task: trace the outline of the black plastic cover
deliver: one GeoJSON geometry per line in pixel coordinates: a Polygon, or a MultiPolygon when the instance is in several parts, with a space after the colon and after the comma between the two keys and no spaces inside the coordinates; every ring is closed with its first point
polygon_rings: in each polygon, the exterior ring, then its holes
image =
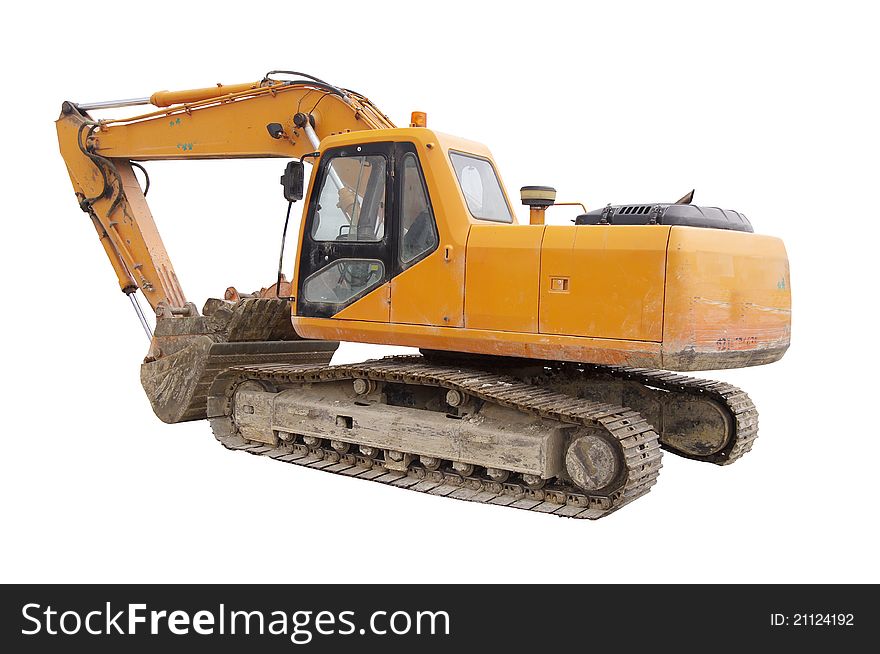
{"type": "Polygon", "coordinates": [[[715,207],[704,207],[680,204],[643,204],[639,205],[616,205],[591,211],[576,218],[575,224],[580,225],[610,224],[617,225],[642,225],[653,224],[687,226],[749,232],[753,232],[752,225],[745,215],[733,210],[725,210],[715,207]]]}
{"type": "Polygon", "coordinates": [[[302,161],[292,161],[287,164],[284,174],[280,178],[285,199],[290,202],[295,202],[303,199],[304,189],[304,165],[302,161]]]}

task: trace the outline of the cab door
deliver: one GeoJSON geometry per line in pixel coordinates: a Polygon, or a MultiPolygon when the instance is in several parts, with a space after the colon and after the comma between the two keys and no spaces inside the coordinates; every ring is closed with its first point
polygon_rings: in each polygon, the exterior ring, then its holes
{"type": "Polygon", "coordinates": [[[298,279],[296,311],[298,316],[328,318],[368,296],[374,298],[358,305],[358,320],[388,322],[390,318],[390,281],[395,271],[394,246],[395,232],[391,218],[394,214],[393,173],[393,143],[371,143],[329,149],[322,153],[311,198],[303,232],[298,279]]]}
{"type": "Polygon", "coordinates": [[[409,143],[397,143],[395,153],[395,273],[391,286],[391,323],[414,325],[460,326],[462,298],[462,285],[451,280],[449,261],[438,251],[440,239],[435,211],[415,144],[409,143]]]}

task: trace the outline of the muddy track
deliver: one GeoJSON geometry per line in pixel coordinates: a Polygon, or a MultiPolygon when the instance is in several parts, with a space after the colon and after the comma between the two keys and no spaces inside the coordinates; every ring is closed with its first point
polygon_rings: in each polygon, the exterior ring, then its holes
{"type": "MultiPolygon", "coordinates": [[[[696,460],[722,465],[729,465],[750,451],[758,434],[758,411],[748,395],[740,388],[724,382],[700,379],[672,372],[658,370],[583,364],[557,363],[548,363],[548,373],[540,379],[535,379],[536,383],[557,389],[566,382],[572,382],[576,385],[601,384],[610,380],[618,380],[638,384],[652,393],[664,412],[671,413],[673,401],[680,405],[681,398],[692,399],[690,409],[693,414],[694,403],[712,404],[714,409],[723,413],[725,435],[715,435],[715,441],[721,444],[715,451],[707,452],[688,451],[681,447],[676,447],[676,440],[664,432],[664,423],[671,423],[674,416],[655,416],[644,410],[646,417],[657,427],[662,447],[674,454],[696,460]]],[[[702,427],[708,429],[709,420],[703,420],[702,427]]],[[[696,413],[700,417],[705,417],[707,413],[696,413]]]]}
{"type": "Polygon", "coordinates": [[[596,519],[614,511],[647,493],[656,481],[662,463],[658,433],[637,411],[603,402],[585,401],[508,375],[467,367],[435,365],[418,356],[392,358],[342,366],[276,365],[270,364],[233,367],[215,381],[207,409],[216,438],[226,447],[287,462],[436,495],[570,517],[596,519]],[[233,419],[236,391],[249,383],[259,383],[278,392],[301,385],[350,382],[360,379],[376,384],[390,384],[457,392],[484,404],[495,405],[566,426],[584,427],[601,434],[619,464],[613,482],[594,490],[584,490],[564,475],[543,481],[539,488],[524,475],[512,473],[502,483],[488,473],[496,468],[474,467],[466,476],[453,467],[454,460],[443,460],[435,470],[418,465],[418,452],[410,452],[413,463],[402,466],[399,461],[407,452],[394,452],[398,460],[388,459],[388,450],[369,457],[340,448],[338,441],[282,432],[260,434],[261,442],[243,437],[233,419]]]}

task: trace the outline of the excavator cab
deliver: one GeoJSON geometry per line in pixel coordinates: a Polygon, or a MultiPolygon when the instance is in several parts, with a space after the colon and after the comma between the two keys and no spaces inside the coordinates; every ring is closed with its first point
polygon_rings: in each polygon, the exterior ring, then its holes
{"type": "MultiPolygon", "coordinates": [[[[388,284],[393,277],[435,251],[439,243],[437,227],[420,162],[413,143],[388,141],[330,148],[322,154],[311,185],[312,190],[301,237],[296,315],[308,317],[331,317],[376,289],[388,284]]],[[[390,304],[376,306],[374,319],[387,322],[390,318],[390,304]]]]}
{"type": "Polygon", "coordinates": [[[681,371],[742,367],[773,362],[785,353],[790,339],[790,297],[788,261],[781,239],[755,233],[742,213],[680,203],[610,207],[580,216],[574,225],[545,225],[543,215],[555,202],[555,191],[548,187],[526,187],[522,201],[530,206],[530,224],[519,224],[487,147],[422,127],[338,134],[324,139],[318,165],[314,166],[301,232],[295,283],[297,290],[292,319],[296,332],[305,338],[350,340],[449,352],[659,368],[681,371]]]}

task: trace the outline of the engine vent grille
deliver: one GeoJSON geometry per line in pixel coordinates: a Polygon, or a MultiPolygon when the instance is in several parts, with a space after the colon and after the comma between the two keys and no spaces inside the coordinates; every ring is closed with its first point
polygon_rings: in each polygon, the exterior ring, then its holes
{"type": "Polygon", "coordinates": [[[616,213],[619,215],[643,215],[648,214],[654,205],[628,205],[620,208],[616,213]]]}

